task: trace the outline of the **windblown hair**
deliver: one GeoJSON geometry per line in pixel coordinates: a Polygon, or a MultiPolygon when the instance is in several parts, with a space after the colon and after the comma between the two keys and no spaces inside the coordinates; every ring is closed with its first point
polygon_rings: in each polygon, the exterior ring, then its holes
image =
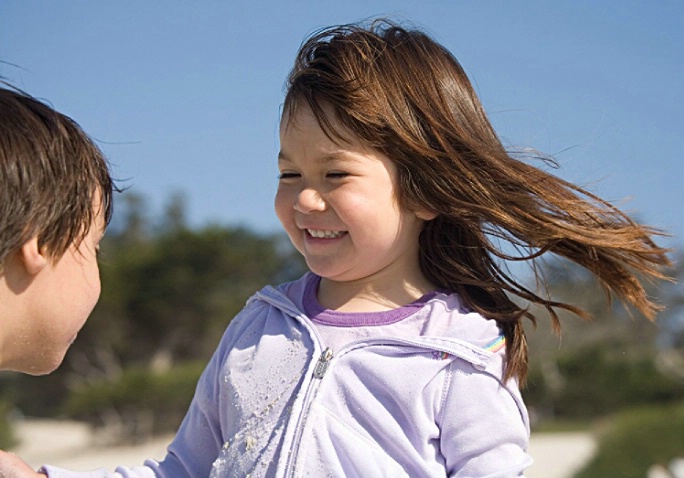
{"type": "Polygon", "coordinates": [[[420,238],[420,265],[425,275],[436,285],[458,293],[470,308],[499,323],[507,337],[507,376],[525,380],[527,369],[527,345],[521,320],[526,317],[536,322],[530,306],[536,304],[548,310],[556,330],[560,331],[559,308],[588,319],[588,314],[575,305],[553,301],[546,294],[530,290],[508,272],[506,260],[532,261],[550,252],[579,264],[596,275],[605,289],[653,320],[659,307],[651,301],[638,277],[665,278],[661,268],[669,264],[667,250],[656,245],[652,238],[661,232],[638,224],[614,206],[579,187],[518,159],[507,152],[498,138],[464,70],[450,52],[420,31],[405,28],[385,20],[377,20],[369,26],[345,25],[324,30],[311,36],[301,47],[288,80],[283,114],[294,116],[298,107],[309,107],[330,139],[344,141],[345,131],[336,131],[325,107],[330,107],[338,122],[367,146],[377,149],[393,160],[399,171],[398,202],[406,210],[430,210],[438,215],[426,224],[420,238]],[[502,241],[513,245],[520,254],[506,253],[501,246],[502,241]]]}
{"type": "Polygon", "coordinates": [[[110,221],[112,210],[112,193],[116,190],[109,172],[107,161],[101,151],[73,120],[18,89],[0,87],[0,274],[7,256],[33,237],[38,237],[38,242],[52,260],[58,260],[72,244],[80,242],[88,232],[98,211],[93,208],[94,200],[99,197],[106,224],[110,221]]]}

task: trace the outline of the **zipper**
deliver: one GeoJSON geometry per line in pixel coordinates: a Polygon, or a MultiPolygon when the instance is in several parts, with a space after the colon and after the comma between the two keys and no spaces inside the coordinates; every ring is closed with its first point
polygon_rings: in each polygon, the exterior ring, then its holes
{"type": "Polygon", "coordinates": [[[300,414],[293,439],[293,444],[286,465],[285,476],[289,477],[294,476],[299,450],[301,439],[314,395],[329,367],[334,355],[330,348],[326,348],[319,357],[312,373],[312,377],[317,380],[309,381],[302,406],[302,413],[300,414]]]}
{"type": "Polygon", "coordinates": [[[322,379],[328,369],[330,362],[333,357],[333,353],[330,348],[326,348],[320,356],[316,365],[313,372],[313,376],[318,379],[322,379]]]}

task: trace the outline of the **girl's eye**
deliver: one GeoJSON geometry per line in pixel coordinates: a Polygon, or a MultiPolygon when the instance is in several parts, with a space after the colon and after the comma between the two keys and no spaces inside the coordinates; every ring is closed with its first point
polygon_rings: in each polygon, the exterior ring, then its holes
{"type": "Polygon", "coordinates": [[[281,180],[291,179],[296,178],[300,176],[298,173],[289,171],[284,171],[279,174],[278,179],[281,180]]]}
{"type": "Polygon", "coordinates": [[[343,178],[349,176],[349,173],[341,171],[331,171],[327,173],[326,176],[330,178],[343,178]]]}

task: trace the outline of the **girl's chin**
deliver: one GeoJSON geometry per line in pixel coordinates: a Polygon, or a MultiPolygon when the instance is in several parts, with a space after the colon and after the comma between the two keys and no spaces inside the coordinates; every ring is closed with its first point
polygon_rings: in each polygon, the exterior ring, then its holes
{"type": "Polygon", "coordinates": [[[329,266],[323,265],[315,261],[311,261],[307,260],[307,264],[310,271],[319,276],[323,279],[333,281],[339,281],[338,277],[339,273],[329,266]]]}
{"type": "Polygon", "coordinates": [[[355,274],[353,270],[346,269],[342,270],[338,267],[335,268],[331,267],[323,267],[319,264],[309,264],[309,270],[315,274],[321,277],[322,280],[328,281],[334,283],[350,283],[362,279],[364,276],[360,274],[355,274]]]}

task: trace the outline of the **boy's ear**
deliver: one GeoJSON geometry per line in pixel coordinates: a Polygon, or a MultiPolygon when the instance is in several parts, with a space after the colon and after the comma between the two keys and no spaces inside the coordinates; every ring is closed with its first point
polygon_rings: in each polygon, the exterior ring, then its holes
{"type": "Polygon", "coordinates": [[[20,252],[20,256],[25,268],[29,274],[34,275],[41,271],[48,263],[48,258],[44,250],[41,251],[38,244],[38,236],[32,238],[21,246],[20,252]]]}

